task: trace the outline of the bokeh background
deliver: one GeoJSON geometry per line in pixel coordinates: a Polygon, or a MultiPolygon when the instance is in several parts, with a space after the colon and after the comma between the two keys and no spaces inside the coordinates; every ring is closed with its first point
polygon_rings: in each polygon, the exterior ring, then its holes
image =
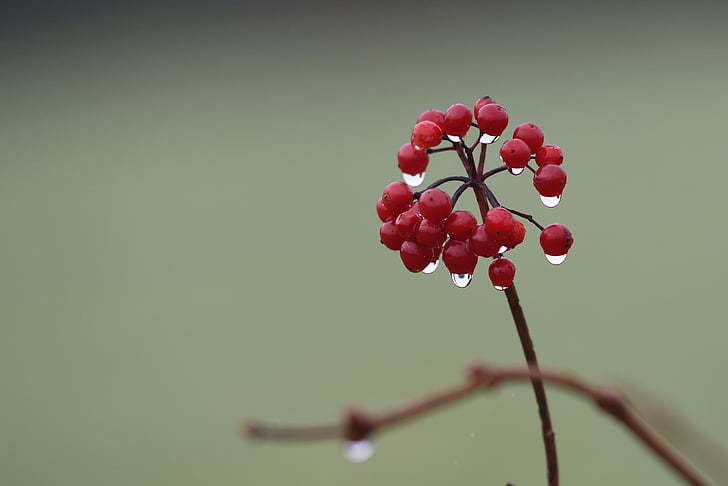
{"type": "MultiPolygon", "coordinates": [[[[728,445],[726,323],[725,215],[728,12],[725,2],[415,2],[319,3],[266,1],[262,4],[151,2],[9,2],[1,21],[0,204],[0,483],[11,486],[114,485],[337,485],[544,484],[544,461],[535,406],[529,386],[515,385],[379,437],[376,454],[367,464],[347,464],[338,444],[292,445],[250,443],[238,437],[238,422],[246,417],[307,423],[336,418],[347,403],[378,410],[459,380],[463,366],[473,358],[517,364],[522,356],[503,296],[491,289],[482,265],[468,289],[456,290],[443,270],[429,276],[407,274],[396,255],[380,246],[374,203],[386,183],[399,178],[394,155],[420,111],[490,95],[508,107],[513,123],[536,121],[565,152],[570,181],[562,204],[552,211],[541,206],[528,177],[500,176],[493,185],[502,202],[533,213],[544,223],[559,221],[573,228],[577,245],[564,266],[547,265],[530,226],[528,242],[515,253],[519,288],[542,363],[574,370],[593,379],[651,392],[658,405],[686,417],[689,427],[728,445]]],[[[681,484],[648,453],[587,403],[554,389],[549,395],[560,449],[563,484],[681,484]]],[[[461,171],[451,153],[433,158],[427,180],[461,171]]],[[[694,454],[702,440],[684,440],[683,447],[701,462],[710,454],[694,454]]],[[[720,484],[720,450],[709,447],[719,458],[707,466],[720,484]]]]}

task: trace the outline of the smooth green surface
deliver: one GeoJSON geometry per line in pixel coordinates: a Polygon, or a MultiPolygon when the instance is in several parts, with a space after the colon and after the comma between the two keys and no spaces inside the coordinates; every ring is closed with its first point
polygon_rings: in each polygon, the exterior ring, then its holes
{"type": "MultiPolygon", "coordinates": [[[[544,223],[561,221],[573,229],[577,243],[566,264],[557,269],[545,263],[531,226],[527,243],[515,253],[519,287],[541,361],[607,382],[626,380],[656,392],[699,429],[728,444],[725,341],[726,249],[726,10],[720,3],[691,6],[540,6],[432,5],[356,11],[338,7],[139,12],[68,27],[20,34],[7,44],[3,61],[0,170],[0,483],[11,486],[152,485],[341,485],[544,484],[544,465],[535,406],[528,386],[512,386],[380,437],[376,456],[363,466],[346,463],[334,442],[311,445],[253,444],[239,440],[236,426],[243,417],[299,422],[333,419],[350,402],[378,410],[455,381],[472,358],[517,364],[522,356],[503,296],[490,288],[482,264],[471,287],[458,291],[442,269],[430,277],[407,274],[396,255],[379,246],[374,203],[386,183],[399,177],[393,157],[420,111],[490,94],[508,107],[513,123],[535,121],[565,150],[570,183],[561,206],[551,211],[541,206],[528,178],[502,174],[493,184],[502,202],[534,214],[544,223]]],[[[564,485],[681,484],[623,431],[587,404],[553,390],[550,394],[564,485]]],[[[450,153],[433,157],[428,180],[462,171],[450,153]]]]}

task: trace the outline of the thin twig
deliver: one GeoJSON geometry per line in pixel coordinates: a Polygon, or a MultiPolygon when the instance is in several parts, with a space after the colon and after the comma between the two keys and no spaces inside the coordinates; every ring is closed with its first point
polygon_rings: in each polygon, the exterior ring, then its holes
{"type": "Polygon", "coordinates": [[[527,220],[533,224],[542,231],[544,230],[544,226],[537,222],[532,215],[528,214],[512,209],[506,207],[502,207],[505,209],[513,214],[514,214],[522,218],[527,220]]]}
{"type": "Polygon", "coordinates": [[[447,151],[454,150],[454,147],[445,147],[443,148],[435,149],[429,148],[431,149],[427,149],[427,153],[430,154],[442,152],[447,151]]]}
{"type": "Polygon", "coordinates": [[[480,152],[479,157],[479,162],[477,172],[478,176],[484,181],[484,175],[483,173],[485,165],[487,148],[488,144],[481,144],[480,152]]]}
{"type": "Polygon", "coordinates": [[[482,175],[481,180],[484,181],[488,178],[492,176],[501,172],[504,172],[508,170],[508,168],[506,165],[502,165],[498,167],[497,167],[486,172],[482,175]]]}
{"type": "Polygon", "coordinates": [[[458,187],[458,188],[453,194],[451,198],[451,202],[453,209],[456,205],[458,200],[462,194],[467,188],[471,186],[471,182],[467,182],[458,187]]]}

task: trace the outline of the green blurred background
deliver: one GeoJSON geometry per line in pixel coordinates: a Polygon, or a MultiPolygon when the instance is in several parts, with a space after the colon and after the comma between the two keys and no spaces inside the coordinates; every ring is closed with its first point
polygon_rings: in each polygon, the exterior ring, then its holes
{"type": "MultiPolygon", "coordinates": [[[[531,388],[517,384],[379,437],[376,454],[367,464],[351,465],[340,456],[340,444],[281,445],[242,442],[237,427],[243,417],[299,422],[331,420],[350,402],[377,410],[459,380],[462,367],[473,358],[517,364],[522,356],[503,296],[491,289],[482,265],[470,288],[457,290],[442,269],[430,276],[411,275],[379,244],[374,203],[386,183],[399,178],[394,155],[420,111],[490,95],[509,108],[513,124],[533,120],[565,151],[570,183],[561,206],[550,211],[540,204],[528,177],[499,176],[493,186],[503,203],[534,213],[543,223],[563,222],[574,230],[577,245],[564,266],[547,265],[530,226],[527,243],[515,253],[519,288],[541,360],[604,382],[627,383],[654,392],[696,427],[728,445],[727,398],[725,217],[728,9],[723,2],[569,4],[530,2],[393,2],[363,6],[319,3],[75,3],[18,2],[2,16],[0,158],[0,482],[4,485],[337,485],[544,484],[544,462],[531,388]]],[[[681,484],[625,432],[581,400],[554,389],[549,393],[560,450],[563,485],[681,484]]],[[[451,153],[433,158],[427,180],[462,171],[451,153]]]]}

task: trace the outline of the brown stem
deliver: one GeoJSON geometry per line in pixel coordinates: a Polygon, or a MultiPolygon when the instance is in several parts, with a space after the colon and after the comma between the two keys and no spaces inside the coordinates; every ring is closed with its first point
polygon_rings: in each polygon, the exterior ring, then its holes
{"type": "MultiPolygon", "coordinates": [[[[529,367],[497,367],[477,362],[468,368],[468,380],[463,383],[432,393],[420,399],[379,414],[364,415],[367,436],[412,420],[475,395],[478,391],[490,391],[507,382],[538,379],[568,390],[592,401],[604,412],[616,421],[622,423],[647,448],[660,458],[678,475],[693,486],[710,486],[710,482],[685,461],[661,438],[657,435],[632,411],[623,395],[613,388],[598,386],[565,372],[550,370],[540,370],[529,367]]],[[[341,422],[311,426],[283,426],[251,422],[245,423],[244,434],[251,438],[278,441],[308,441],[328,439],[346,439],[350,437],[352,427],[357,426],[360,433],[362,425],[362,412],[357,410],[357,424],[351,422],[352,414],[347,415],[341,422]]]]}

